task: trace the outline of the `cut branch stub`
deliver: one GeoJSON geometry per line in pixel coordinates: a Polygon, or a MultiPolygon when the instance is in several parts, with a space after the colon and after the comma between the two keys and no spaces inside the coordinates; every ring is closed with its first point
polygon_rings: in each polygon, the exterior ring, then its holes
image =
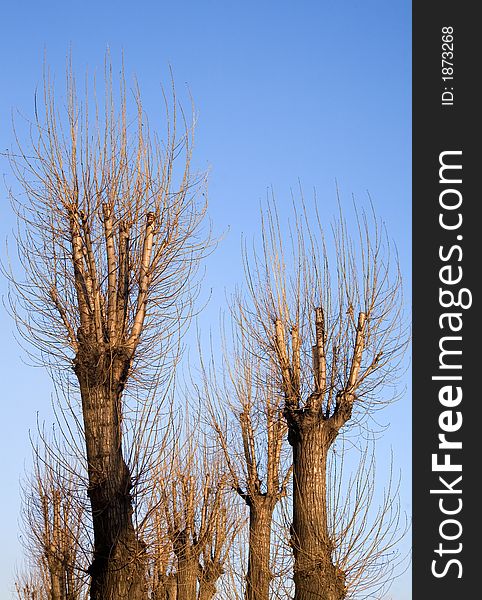
{"type": "Polygon", "coordinates": [[[326,362],[325,339],[326,338],[324,316],[323,309],[319,307],[315,309],[315,327],[316,343],[313,347],[313,360],[315,379],[315,390],[318,395],[324,393],[326,386],[326,362]]]}
{"type": "Polygon", "coordinates": [[[131,333],[128,344],[131,348],[135,348],[138,343],[144,322],[146,311],[147,297],[151,276],[151,272],[150,268],[154,236],[154,223],[156,218],[154,213],[148,213],[146,219],[146,225],[143,243],[139,277],[139,289],[137,301],[137,308],[131,333]]]}
{"type": "Polygon", "coordinates": [[[287,407],[293,409],[297,407],[297,399],[290,369],[290,363],[287,351],[283,324],[280,319],[275,319],[275,347],[278,360],[281,371],[284,391],[285,394],[287,407]]]}
{"type": "Polygon", "coordinates": [[[367,319],[366,313],[360,312],[359,314],[354,348],[350,372],[346,388],[346,391],[349,398],[353,398],[355,390],[356,389],[361,367],[363,353],[365,346],[365,330],[367,319]]]}
{"type": "Polygon", "coordinates": [[[109,340],[112,344],[116,337],[116,323],[118,319],[117,314],[117,269],[112,216],[112,209],[108,203],[102,204],[107,261],[108,277],[107,308],[107,325],[109,340]]]}
{"type": "Polygon", "coordinates": [[[300,390],[300,345],[299,330],[297,325],[294,325],[291,332],[292,346],[292,371],[293,375],[292,379],[293,393],[297,396],[299,396],[300,390]]]}
{"type": "Polygon", "coordinates": [[[127,317],[129,297],[129,275],[130,271],[129,258],[129,230],[125,221],[120,221],[119,226],[119,271],[117,287],[116,302],[116,307],[115,311],[117,316],[117,334],[121,340],[125,334],[127,323],[127,317]]]}

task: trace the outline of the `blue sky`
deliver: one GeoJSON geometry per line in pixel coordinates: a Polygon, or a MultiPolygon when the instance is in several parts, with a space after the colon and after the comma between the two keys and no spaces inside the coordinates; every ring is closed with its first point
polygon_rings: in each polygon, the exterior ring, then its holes
{"type": "MultiPolygon", "coordinates": [[[[75,67],[81,77],[86,67],[102,74],[103,56],[108,46],[115,64],[124,51],[127,75],[137,75],[152,127],[160,110],[160,85],[169,83],[169,68],[171,64],[178,89],[191,91],[199,118],[196,136],[195,163],[200,169],[210,168],[209,213],[216,232],[227,232],[219,249],[207,262],[206,288],[212,288],[213,302],[201,318],[202,328],[217,327],[217,312],[226,292],[242,281],[240,236],[255,236],[259,203],[272,185],[281,207],[289,205],[290,188],[296,188],[300,179],[308,197],[314,187],[327,219],[336,212],[336,181],[343,201],[350,204],[352,195],[365,203],[368,191],[398,248],[409,311],[411,244],[411,22],[409,1],[254,1],[235,2],[214,0],[170,2],[161,1],[41,2],[3,3],[0,22],[0,152],[12,146],[11,110],[32,116],[35,88],[41,86],[44,55],[59,84],[63,81],[67,54],[71,48],[75,67]]],[[[51,385],[45,372],[25,365],[25,358],[13,337],[13,324],[2,308],[0,313],[1,345],[2,415],[0,431],[3,488],[1,496],[0,600],[9,599],[13,572],[21,554],[18,538],[19,482],[30,455],[28,431],[35,428],[37,414],[48,421],[51,385]]],[[[408,388],[403,400],[383,413],[382,420],[392,424],[379,445],[382,458],[394,447],[396,467],[402,470],[402,506],[411,511],[410,470],[410,396],[408,388]]],[[[6,240],[14,225],[4,185],[0,194],[0,240],[6,240]]],[[[408,574],[394,585],[387,599],[404,600],[411,598],[408,574]]],[[[0,171],[8,186],[13,183],[6,161],[0,156],[0,171]]],[[[6,294],[5,281],[0,282],[1,294],[6,294]]]]}

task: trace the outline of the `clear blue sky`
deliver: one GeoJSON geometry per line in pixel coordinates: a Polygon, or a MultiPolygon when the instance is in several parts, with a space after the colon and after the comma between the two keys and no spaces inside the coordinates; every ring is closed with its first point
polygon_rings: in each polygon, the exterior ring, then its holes
{"type": "MultiPolygon", "coordinates": [[[[168,65],[172,66],[178,89],[188,84],[199,115],[195,159],[197,166],[210,169],[210,215],[216,231],[230,230],[217,253],[209,259],[205,286],[213,287],[213,304],[202,318],[202,326],[217,325],[217,309],[227,291],[241,280],[240,235],[255,235],[259,203],[272,185],[280,202],[289,205],[289,191],[301,180],[306,191],[314,188],[328,216],[336,211],[335,184],[337,180],[343,200],[349,203],[352,194],[364,202],[368,190],[398,247],[408,303],[410,297],[411,205],[411,4],[406,0],[294,1],[148,1],[83,1],[3,2],[0,29],[0,152],[12,146],[11,109],[32,116],[35,87],[41,85],[44,54],[59,83],[63,79],[67,52],[71,49],[79,76],[87,67],[101,71],[107,45],[115,62],[124,50],[127,75],[136,74],[153,127],[160,97],[160,84],[169,82],[168,65]]],[[[2,381],[0,433],[0,453],[2,464],[2,492],[0,496],[0,600],[10,598],[14,568],[21,555],[18,539],[19,481],[30,456],[28,429],[35,429],[36,412],[48,420],[51,387],[45,372],[25,365],[9,318],[1,308],[0,376],[2,381]]],[[[393,446],[397,468],[402,469],[402,506],[409,514],[411,509],[410,470],[410,394],[408,389],[404,399],[382,415],[382,421],[392,423],[379,447],[382,458],[393,446]]],[[[0,194],[0,236],[2,244],[14,225],[4,185],[0,194]]],[[[394,585],[387,599],[404,600],[411,598],[408,574],[394,585]]],[[[13,183],[5,160],[0,156],[1,175],[13,183]]],[[[0,282],[1,293],[5,295],[5,281],[0,282]]]]}

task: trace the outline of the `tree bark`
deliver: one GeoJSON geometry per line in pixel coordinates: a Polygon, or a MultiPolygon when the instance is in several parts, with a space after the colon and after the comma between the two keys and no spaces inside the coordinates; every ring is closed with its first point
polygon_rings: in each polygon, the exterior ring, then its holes
{"type": "Polygon", "coordinates": [[[188,548],[188,550],[185,554],[178,555],[177,576],[177,600],[195,600],[197,597],[197,585],[199,570],[199,563],[197,555],[191,555],[188,548]]]}
{"type": "Polygon", "coordinates": [[[293,519],[291,537],[295,562],[294,570],[295,600],[342,600],[346,597],[345,576],[332,562],[332,542],[329,534],[327,516],[327,500],[326,475],[328,451],[337,434],[329,420],[323,420],[316,416],[307,413],[298,415],[296,425],[291,421],[289,438],[293,451],[293,519]]]}
{"type": "Polygon", "coordinates": [[[250,502],[249,506],[250,510],[249,515],[249,548],[247,580],[245,596],[245,600],[269,600],[269,592],[272,575],[270,567],[271,530],[272,516],[276,500],[268,496],[258,496],[250,502]]]}
{"type": "Polygon", "coordinates": [[[50,600],[65,600],[65,595],[64,591],[66,587],[62,585],[62,578],[58,566],[52,566],[51,561],[49,561],[50,578],[51,586],[50,592],[51,598],[50,600]]]}
{"type": "Polygon", "coordinates": [[[200,582],[198,600],[212,600],[216,594],[217,590],[215,583],[211,581],[202,579],[200,582]]]}
{"type": "Polygon", "coordinates": [[[153,591],[151,596],[152,600],[177,600],[177,576],[174,574],[170,574],[168,575],[161,575],[158,580],[153,591]]]}
{"type": "Polygon", "coordinates": [[[217,590],[216,584],[218,580],[224,572],[222,563],[211,560],[204,560],[203,568],[201,570],[199,581],[199,587],[198,600],[212,600],[216,594],[217,590]]]}
{"type": "Polygon", "coordinates": [[[125,358],[93,353],[87,356],[77,355],[75,369],[80,385],[88,466],[89,487],[88,491],[92,512],[94,543],[93,559],[89,571],[91,578],[90,594],[91,600],[140,600],[145,598],[145,574],[144,545],[135,532],[132,516],[133,510],[131,493],[132,483],[129,469],[123,457],[121,438],[121,397],[129,363],[125,358]]]}

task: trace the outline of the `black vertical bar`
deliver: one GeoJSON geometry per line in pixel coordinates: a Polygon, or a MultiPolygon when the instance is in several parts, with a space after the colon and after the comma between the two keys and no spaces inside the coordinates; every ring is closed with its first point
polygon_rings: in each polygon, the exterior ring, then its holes
{"type": "Polygon", "coordinates": [[[480,420],[482,397],[478,380],[482,372],[481,327],[477,312],[480,305],[476,285],[482,274],[481,238],[482,196],[479,183],[482,173],[482,104],[478,97],[482,70],[481,59],[482,25],[475,14],[477,3],[418,0],[413,6],[413,459],[413,599],[447,599],[482,598],[479,559],[481,536],[482,493],[478,484],[482,479],[481,459],[482,425],[480,420]]]}

